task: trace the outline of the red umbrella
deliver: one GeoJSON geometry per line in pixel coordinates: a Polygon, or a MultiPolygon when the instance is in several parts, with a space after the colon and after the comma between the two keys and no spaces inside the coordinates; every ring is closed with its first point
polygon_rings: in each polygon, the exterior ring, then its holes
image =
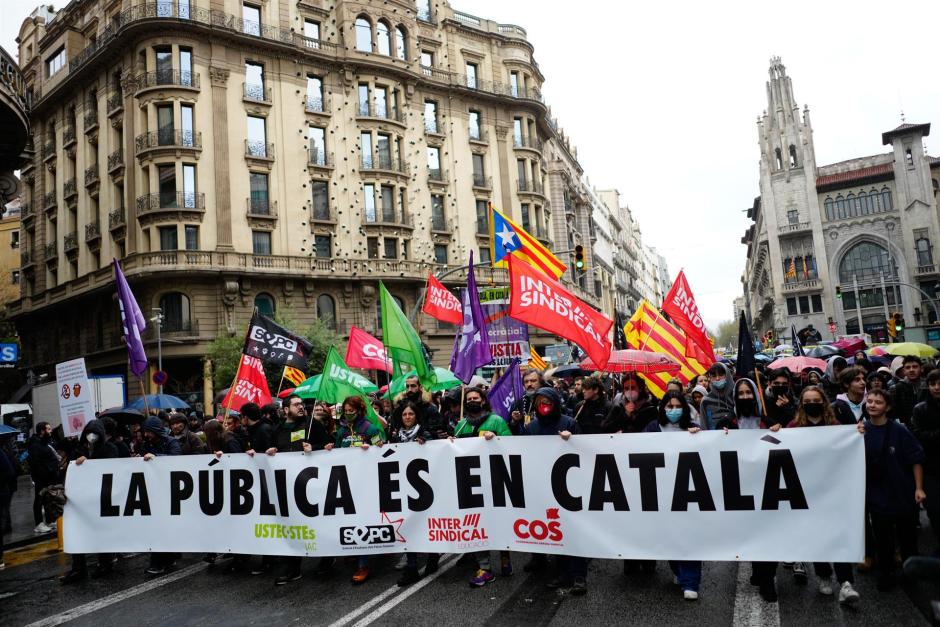
{"type": "Polygon", "coordinates": [[[837,347],[842,353],[847,355],[855,353],[857,351],[866,349],[867,346],[863,338],[857,337],[847,337],[831,343],[831,346],[837,347]]]}
{"type": "Polygon", "coordinates": [[[288,388],[281,391],[281,392],[277,394],[277,397],[281,399],[285,399],[293,392],[295,388],[288,388]]]}
{"type": "Polygon", "coordinates": [[[766,368],[773,369],[785,368],[794,373],[799,374],[805,370],[812,368],[817,368],[825,372],[827,366],[827,362],[821,359],[799,356],[801,357],[786,357],[775,361],[769,364],[766,368]]]}
{"type": "MultiPolygon", "coordinates": [[[[644,374],[664,373],[675,374],[681,370],[681,365],[669,356],[656,352],[628,349],[612,351],[607,365],[603,370],[607,372],[636,372],[644,374]]],[[[588,357],[580,362],[580,367],[586,370],[598,370],[596,364],[588,357]]]]}

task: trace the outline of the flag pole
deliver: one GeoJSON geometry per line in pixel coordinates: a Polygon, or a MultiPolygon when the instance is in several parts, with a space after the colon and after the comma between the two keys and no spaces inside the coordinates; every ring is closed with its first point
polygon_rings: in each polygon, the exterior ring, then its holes
{"type": "Polygon", "coordinates": [[[276,395],[275,396],[279,398],[279,394],[280,394],[285,376],[287,365],[284,365],[284,367],[282,370],[282,374],[279,383],[276,395]]]}
{"type": "Polygon", "coordinates": [[[145,409],[145,415],[149,416],[149,405],[147,399],[147,395],[142,377],[138,377],[139,383],[141,388],[145,409]]]}

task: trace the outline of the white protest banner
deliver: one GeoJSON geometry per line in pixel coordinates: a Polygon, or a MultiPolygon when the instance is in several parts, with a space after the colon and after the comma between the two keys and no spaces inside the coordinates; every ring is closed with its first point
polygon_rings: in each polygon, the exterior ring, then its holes
{"type": "Polygon", "coordinates": [[[80,358],[56,364],[56,383],[58,390],[58,399],[61,423],[63,428],[66,437],[80,436],[87,422],[95,418],[95,409],[92,388],[89,384],[84,358],[80,358]]]}
{"type": "Polygon", "coordinates": [[[863,557],[864,465],[863,437],[852,426],[753,431],[572,436],[568,442],[553,436],[479,438],[270,456],[225,455],[217,464],[211,456],[161,457],[154,459],[91,460],[67,472],[64,532],[66,553],[164,551],[296,555],[334,555],[402,552],[463,552],[490,549],[614,558],[706,560],[857,562],[863,557]]]}

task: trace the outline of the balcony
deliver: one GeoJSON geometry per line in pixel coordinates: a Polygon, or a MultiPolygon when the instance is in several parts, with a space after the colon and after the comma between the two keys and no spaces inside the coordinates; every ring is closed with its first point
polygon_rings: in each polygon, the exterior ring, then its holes
{"type": "Polygon", "coordinates": [[[472,129],[469,132],[469,139],[470,143],[485,144],[489,143],[488,135],[486,131],[481,129],[476,130],[472,129]]]}
{"type": "Polygon", "coordinates": [[[298,33],[294,33],[294,43],[305,50],[318,51],[324,51],[330,54],[335,54],[339,47],[336,43],[330,42],[325,40],[307,37],[298,33]]]}
{"type": "Polygon", "coordinates": [[[392,209],[379,209],[372,215],[366,212],[363,216],[362,223],[363,227],[394,228],[401,228],[411,230],[414,228],[413,216],[409,215],[399,215],[392,209]]]}
{"type": "Polygon", "coordinates": [[[21,204],[20,209],[20,216],[22,221],[26,221],[35,217],[35,210],[31,203],[24,200],[21,204]]]}
{"type": "Polygon", "coordinates": [[[77,198],[78,192],[76,180],[73,178],[66,181],[63,185],[63,196],[67,203],[70,204],[77,198]]]}
{"type": "Polygon", "coordinates": [[[179,156],[185,153],[194,155],[202,150],[201,133],[185,130],[164,129],[140,134],[135,139],[136,156],[141,159],[150,154],[165,151],[175,152],[179,156]]]}
{"type": "Polygon", "coordinates": [[[271,88],[267,88],[263,85],[243,83],[243,101],[256,104],[273,105],[271,88]]]}
{"type": "Polygon", "coordinates": [[[474,173],[472,180],[472,185],[474,189],[485,190],[492,190],[492,178],[478,173],[474,173]]]}
{"type": "Polygon", "coordinates": [[[107,100],[107,113],[109,117],[111,117],[119,113],[123,110],[124,94],[119,90],[111,93],[107,100]]]}
{"type": "Polygon", "coordinates": [[[22,250],[20,256],[20,265],[21,269],[26,269],[34,264],[35,260],[33,258],[32,252],[28,250],[22,250]]]}
{"type": "Polygon", "coordinates": [[[72,232],[65,235],[64,240],[64,251],[67,256],[72,257],[76,256],[78,252],[78,237],[77,232],[72,232]]]}
{"type": "Polygon", "coordinates": [[[388,155],[362,155],[360,161],[360,166],[362,173],[388,173],[406,177],[410,175],[410,167],[407,162],[396,157],[392,157],[388,155]]]}
{"type": "Polygon", "coordinates": [[[51,242],[45,246],[44,251],[44,258],[47,263],[53,262],[57,262],[58,258],[58,253],[57,246],[56,242],[51,242]]]}
{"type": "Polygon", "coordinates": [[[304,105],[306,113],[316,114],[329,115],[329,103],[324,97],[320,96],[312,97],[314,96],[305,96],[304,105]]]}
{"type": "Polygon", "coordinates": [[[77,141],[76,136],[76,131],[74,125],[67,125],[63,131],[63,148],[68,148],[74,145],[77,141]]]}
{"type": "Polygon", "coordinates": [[[57,205],[57,196],[55,191],[47,193],[43,196],[43,208],[46,213],[52,213],[53,215],[56,213],[57,205]]]}
{"type": "Polygon", "coordinates": [[[147,194],[138,197],[136,203],[138,219],[143,226],[156,222],[175,221],[186,219],[193,219],[201,221],[205,210],[205,194],[201,193],[177,191],[147,194]]]}
{"type": "Polygon", "coordinates": [[[57,154],[57,149],[54,140],[44,142],[41,153],[43,161],[48,162],[56,158],[57,154]]]}
{"type": "Polygon", "coordinates": [[[783,293],[790,293],[802,291],[821,290],[822,286],[821,282],[816,278],[811,279],[797,280],[785,282],[783,285],[783,293]]]}
{"type": "Polygon", "coordinates": [[[444,235],[451,235],[454,231],[454,223],[453,219],[447,219],[442,215],[439,214],[435,215],[432,214],[432,218],[430,226],[430,229],[433,234],[444,235]]]}
{"type": "Polygon", "coordinates": [[[114,232],[114,231],[123,230],[126,226],[126,212],[124,207],[120,207],[109,212],[108,221],[109,231],[114,232]]]}
{"type": "Polygon", "coordinates": [[[916,267],[915,274],[916,276],[920,277],[937,274],[937,268],[936,264],[925,264],[923,265],[919,265],[916,267]]]}
{"type": "Polygon", "coordinates": [[[100,180],[99,178],[98,165],[93,165],[85,169],[84,178],[85,188],[94,188],[97,190],[100,180]]]}
{"type": "Polygon", "coordinates": [[[424,76],[443,83],[450,84],[453,82],[455,75],[449,71],[436,68],[432,66],[422,66],[420,68],[420,73],[424,76]]]}
{"type": "Polygon", "coordinates": [[[274,161],[274,144],[263,141],[245,140],[245,158],[252,161],[265,163],[269,164],[274,161]]]}
{"type": "Polygon", "coordinates": [[[85,240],[89,248],[97,248],[100,246],[101,234],[100,224],[96,221],[95,222],[89,223],[85,225],[85,240]]]}
{"type": "Polygon", "coordinates": [[[246,216],[251,219],[276,221],[278,216],[277,211],[277,205],[276,201],[272,201],[266,197],[246,198],[247,209],[246,216]]]}
{"type": "Polygon", "coordinates": [[[428,180],[429,184],[441,186],[442,185],[448,185],[448,172],[439,168],[428,168],[428,180]]]}
{"type": "Polygon", "coordinates": [[[519,193],[534,194],[544,197],[543,186],[540,181],[536,181],[518,180],[517,190],[519,193]]]}
{"type": "Polygon", "coordinates": [[[357,110],[357,118],[368,120],[382,120],[395,123],[404,127],[405,125],[403,114],[399,108],[386,105],[378,105],[374,102],[359,102],[357,110]]]}
{"type": "MultiPolygon", "coordinates": [[[[84,117],[84,132],[87,134],[97,129],[99,124],[98,111],[94,108],[87,111],[84,117]]],[[[93,103],[96,108],[98,103],[93,103]]]]}
{"type": "Polygon", "coordinates": [[[108,173],[114,178],[123,178],[124,166],[123,150],[119,148],[108,156],[107,163],[108,173]]]}
{"type": "Polygon", "coordinates": [[[793,234],[808,232],[812,230],[811,222],[797,222],[795,223],[790,223],[778,226],[778,235],[783,236],[793,234]]]}
{"type": "Polygon", "coordinates": [[[443,131],[437,119],[431,119],[425,118],[425,133],[435,135],[443,135],[443,131]]]}
{"type": "Polygon", "coordinates": [[[536,138],[515,136],[513,142],[513,148],[519,150],[529,150],[541,154],[543,147],[543,142],[536,138]]]}
{"type": "Polygon", "coordinates": [[[334,158],[333,153],[328,153],[318,148],[308,148],[308,166],[316,168],[331,169],[335,167],[334,158]]]}
{"type": "Polygon", "coordinates": [[[199,91],[200,87],[200,76],[190,71],[170,70],[159,70],[140,74],[134,79],[135,91],[135,96],[139,96],[144,92],[155,89],[168,88],[177,88],[192,91],[199,91]]]}

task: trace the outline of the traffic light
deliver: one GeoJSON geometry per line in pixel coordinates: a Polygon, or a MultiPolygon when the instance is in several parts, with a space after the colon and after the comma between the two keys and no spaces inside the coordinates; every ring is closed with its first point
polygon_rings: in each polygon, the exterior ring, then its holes
{"type": "Polygon", "coordinates": [[[584,271],[586,265],[584,253],[584,247],[581,245],[577,245],[575,248],[575,267],[580,271],[584,271]]]}
{"type": "Polygon", "coordinates": [[[886,329],[889,336],[893,339],[897,337],[896,317],[900,314],[895,313],[886,320],[886,329]]]}
{"type": "Polygon", "coordinates": [[[842,297],[842,293],[841,286],[836,285],[835,290],[836,297],[837,299],[841,299],[842,297]]]}
{"type": "Polygon", "coordinates": [[[904,321],[903,314],[899,312],[894,314],[893,321],[895,330],[897,334],[903,333],[905,325],[904,321]]]}

